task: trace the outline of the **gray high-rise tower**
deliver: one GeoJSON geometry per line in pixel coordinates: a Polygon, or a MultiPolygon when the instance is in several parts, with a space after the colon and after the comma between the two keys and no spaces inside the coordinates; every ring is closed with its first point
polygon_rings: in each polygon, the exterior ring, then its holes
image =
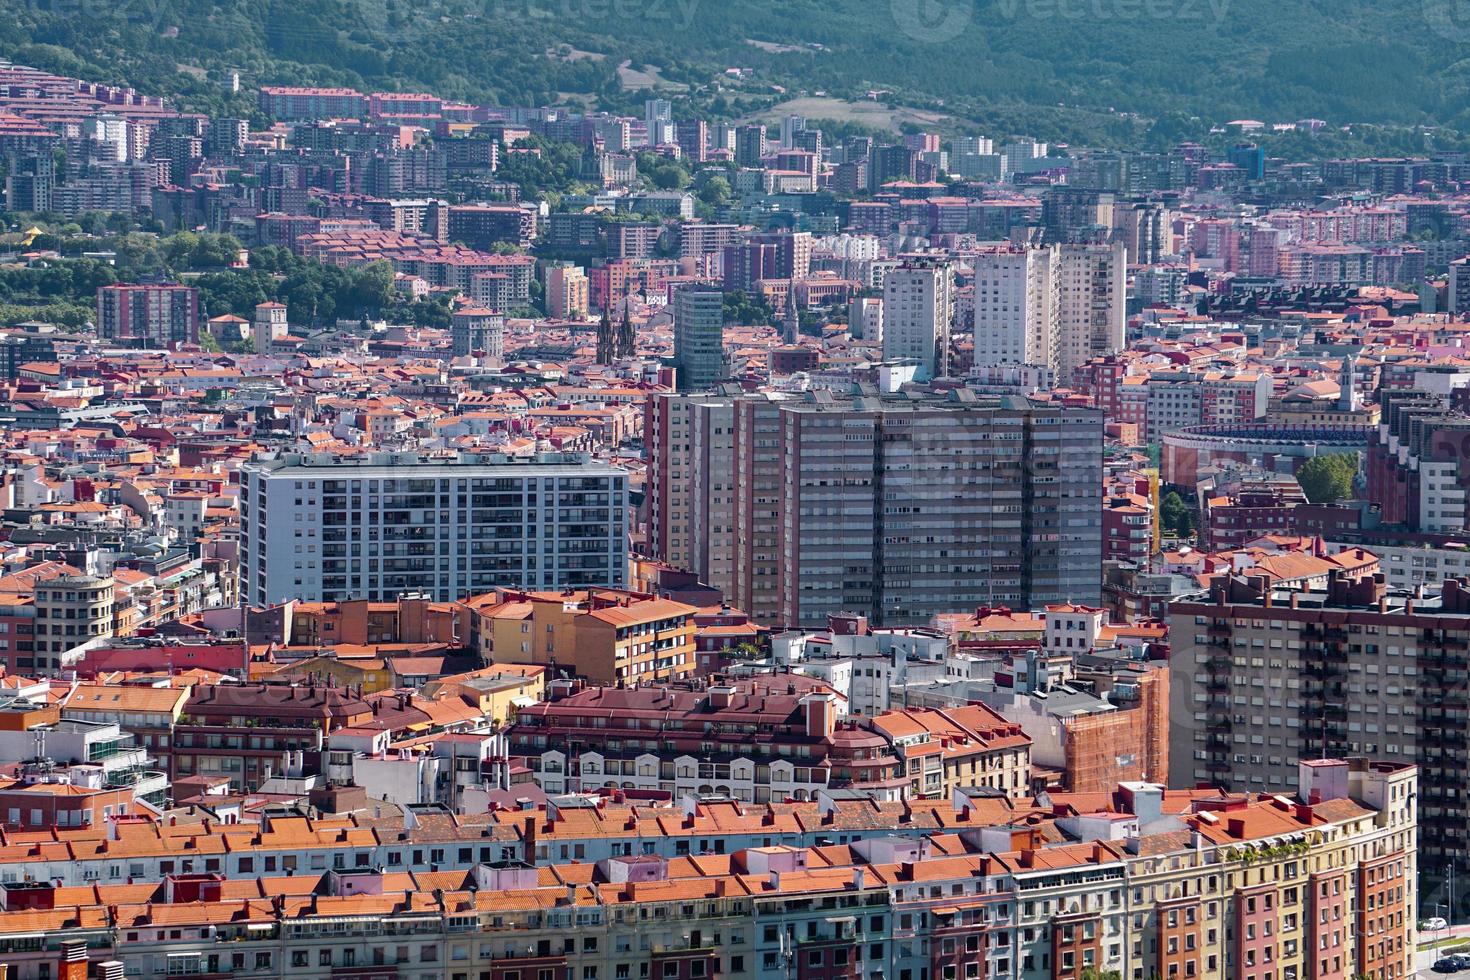
{"type": "Polygon", "coordinates": [[[677,386],[680,391],[705,390],[726,375],[726,361],[723,343],[723,292],[716,287],[703,285],[684,286],[675,293],[673,301],[675,336],[674,360],[678,371],[677,386]]]}

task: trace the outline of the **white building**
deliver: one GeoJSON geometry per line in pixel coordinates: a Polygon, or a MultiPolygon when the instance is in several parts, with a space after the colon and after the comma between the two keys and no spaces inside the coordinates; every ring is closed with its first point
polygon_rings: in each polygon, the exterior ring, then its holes
{"type": "Polygon", "coordinates": [[[883,355],[886,360],[913,359],[924,367],[921,380],[946,376],[948,370],[950,333],[955,307],[954,269],[945,261],[928,259],[911,259],[889,272],[884,281],[883,328],[883,355]]]}
{"type": "Polygon", "coordinates": [[[1389,589],[1413,590],[1424,585],[1439,587],[1446,579],[1470,577],[1470,545],[1453,543],[1442,547],[1411,545],[1393,546],[1376,543],[1365,545],[1328,541],[1327,546],[1332,554],[1361,548],[1378,557],[1389,589]]]}
{"type": "Polygon", "coordinates": [[[505,586],[535,589],[600,586],[625,587],[627,575],[627,472],[578,454],[545,453],[526,460],[487,454],[426,459],[413,453],[374,453],[356,457],[290,454],[260,458],[242,466],[241,513],[241,579],[245,602],[268,605],[293,598],[309,601],[333,601],[353,597],[386,602],[405,592],[424,592],[443,602],[505,586]]]}
{"type": "Polygon", "coordinates": [[[130,159],[130,147],[129,126],[126,118],[110,114],[102,114],[86,120],[83,127],[85,134],[91,139],[106,148],[104,152],[106,158],[121,162],[130,159]]]}
{"type": "Polygon", "coordinates": [[[1060,246],[1059,301],[1059,328],[1060,332],[1058,378],[1061,384],[1070,383],[1074,369],[1094,357],[1119,352],[1125,347],[1127,252],[1121,241],[1108,245],[1070,244],[1060,246]]]}
{"type": "Polygon", "coordinates": [[[976,366],[1032,365],[1056,371],[1059,361],[1060,266],[1057,247],[1035,248],[1004,246],[966,256],[974,271],[974,286],[971,298],[973,314],[975,354],[973,359],[976,366]]]}
{"type": "Polygon", "coordinates": [[[773,660],[778,667],[787,666],[799,673],[822,680],[843,696],[841,712],[871,717],[895,707],[890,691],[905,684],[932,682],[944,676],[963,672],[964,668],[951,660],[948,639],[936,631],[925,629],[880,629],[858,634],[788,631],[771,637],[773,660]]]}
{"type": "Polygon", "coordinates": [[[849,306],[849,332],[852,338],[881,344],[883,337],[883,300],[876,297],[861,297],[852,299],[849,306]]]}
{"type": "Polygon", "coordinates": [[[257,353],[270,353],[274,341],[285,338],[288,334],[287,307],[279,303],[268,302],[259,304],[255,307],[251,330],[254,348],[257,353]]]}

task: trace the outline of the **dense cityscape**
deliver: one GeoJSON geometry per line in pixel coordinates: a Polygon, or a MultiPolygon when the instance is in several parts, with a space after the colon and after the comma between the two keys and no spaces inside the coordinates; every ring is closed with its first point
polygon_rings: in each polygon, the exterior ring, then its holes
{"type": "Polygon", "coordinates": [[[245,114],[211,115],[171,96],[0,61],[0,979],[659,980],[742,979],[1386,980],[1470,972],[1470,174],[1470,152],[1354,157],[1330,153],[1346,127],[1320,119],[1225,120],[1169,148],[1063,142],[907,120],[885,128],[778,108],[732,120],[628,65],[643,112],[464,102],[427,92],[367,91],[231,73],[214,81],[245,114]]]}

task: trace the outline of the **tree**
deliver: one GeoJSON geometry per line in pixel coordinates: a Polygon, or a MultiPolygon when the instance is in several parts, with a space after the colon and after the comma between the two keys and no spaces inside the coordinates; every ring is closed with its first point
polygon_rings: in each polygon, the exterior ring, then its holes
{"type": "Polygon", "coordinates": [[[723,206],[729,201],[732,191],[730,183],[724,176],[714,176],[705,182],[699,191],[699,198],[702,203],[715,207],[723,206]]]}
{"type": "Polygon", "coordinates": [[[161,244],[163,253],[169,265],[176,269],[184,269],[189,267],[194,253],[199,245],[199,236],[189,231],[180,231],[162,240],[161,244]]]}
{"type": "Polygon", "coordinates": [[[1181,537],[1189,535],[1193,531],[1189,508],[1179,493],[1172,491],[1166,495],[1161,503],[1161,521],[1164,528],[1176,536],[1181,537]]]}
{"type": "Polygon", "coordinates": [[[380,260],[352,270],[349,303],[344,304],[339,301],[339,306],[346,306],[359,315],[377,312],[393,304],[395,299],[394,282],[394,269],[390,263],[380,260]]]}
{"type": "Polygon", "coordinates": [[[1352,496],[1354,481],[1358,471],[1359,461],[1356,453],[1313,457],[1306,461],[1297,472],[1297,479],[1309,501],[1315,504],[1330,504],[1352,496]]]}

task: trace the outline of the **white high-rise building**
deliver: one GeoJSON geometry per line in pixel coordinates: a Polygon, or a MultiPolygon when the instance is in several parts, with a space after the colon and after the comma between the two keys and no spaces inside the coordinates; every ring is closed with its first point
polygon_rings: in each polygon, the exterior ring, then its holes
{"type": "Polygon", "coordinates": [[[971,136],[957,137],[951,141],[951,156],[958,156],[971,154],[990,155],[995,153],[993,140],[985,137],[971,136]]]}
{"type": "Polygon", "coordinates": [[[881,344],[883,339],[883,300],[875,297],[857,297],[850,301],[848,325],[850,335],[855,339],[881,344]]]}
{"type": "Polygon", "coordinates": [[[130,138],[128,121],[124,117],[108,114],[102,114],[84,121],[84,132],[88,137],[107,148],[105,152],[107,158],[123,162],[130,158],[130,138]]]}
{"type": "Polygon", "coordinates": [[[1008,179],[1014,173],[1026,173],[1041,169],[1045,166],[1044,160],[1048,155],[1048,145],[1028,139],[1020,139],[1015,142],[1003,145],[999,150],[1002,167],[1002,177],[1008,179]]]}
{"type": "Polygon", "coordinates": [[[793,147],[795,133],[806,131],[807,121],[805,116],[794,114],[790,114],[782,118],[780,126],[781,130],[781,148],[789,149],[793,147]]]}
{"type": "Polygon", "coordinates": [[[1109,244],[1065,244],[1059,246],[1059,360],[1057,372],[1058,384],[1070,384],[1074,369],[1095,357],[1120,352],[1126,343],[1126,295],[1127,251],[1122,241],[1109,244]]]}
{"type": "Polygon", "coordinates": [[[505,587],[544,589],[627,586],[627,472],[580,454],[545,453],[532,458],[465,454],[437,459],[410,453],[372,453],[356,456],[284,454],[256,459],[241,466],[240,568],[243,601],[262,606],[294,598],[306,601],[339,601],[349,597],[388,602],[407,592],[427,593],[439,602],[505,587]]]}
{"type": "Polygon", "coordinates": [[[645,101],[645,119],[647,144],[654,146],[673,142],[672,102],[665,99],[650,99],[645,101]]]}
{"type": "Polygon", "coordinates": [[[920,364],[919,381],[945,376],[948,372],[950,333],[955,307],[954,269],[946,261],[926,258],[908,259],[884,278],[883,331],[883,355],[886,360],[913,359],[920,364]]]}
{"type": "Polygon", "coordinates": [[[1059,320],[1059,266],[1057,246],[1038,248],[1005,245],[966,255],[974,271],[974,287],[969,301],[972,307],[974,331],[974,362],[975,366],[1028,365],[1057,371],[1060,339],[1059,320]]]}

